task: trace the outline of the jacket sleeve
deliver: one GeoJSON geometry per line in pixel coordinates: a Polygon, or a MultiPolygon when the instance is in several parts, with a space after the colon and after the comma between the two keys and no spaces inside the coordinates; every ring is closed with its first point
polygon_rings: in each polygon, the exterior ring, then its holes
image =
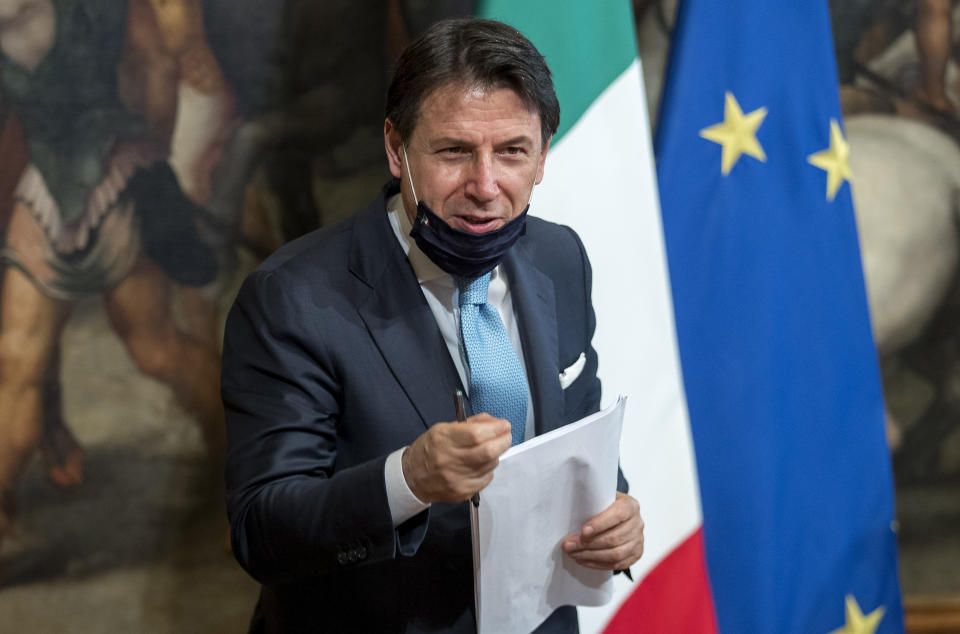
{"type": "Polygon", "coordinates": [[[315,324],[324,317],[297,297],[296,289],[286,289],[280,275],[268,271],[254,273],[244,284],[229,315],[225,331],[221,387],[227,426],[226,492],[232,547],[237,560],[253,577],[264,583],[283,582],[394,557],[399,547],[403,554],[413,554],[426,529],[426,512],[407,522],[399,534],[392,525],[384,482],[384,456],[346,468],[336,469],[340,391],[335,365],[326,353],[321,330],[315,324]],[[398,534],[408,543],[398,542],[398,534]]]}

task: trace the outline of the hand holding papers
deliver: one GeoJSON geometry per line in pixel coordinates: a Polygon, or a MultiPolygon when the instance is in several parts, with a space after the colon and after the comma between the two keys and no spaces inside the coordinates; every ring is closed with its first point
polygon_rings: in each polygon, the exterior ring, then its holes
{"type": "Polygon", "coordinates": [[[610,600],[612,592],[611,572],[582,567],[563,552],[561,545],[564,538],[579,531],[583,523],[606,509],[615,500],[620,436],[625,399],[621,397],[614,405],[603,411],[513,447],[502,455],[491,484],[483,490],[482,501],[478,508],[471,507],[478,632],[530,632],[561,605],[601,605],[610,600]]]}

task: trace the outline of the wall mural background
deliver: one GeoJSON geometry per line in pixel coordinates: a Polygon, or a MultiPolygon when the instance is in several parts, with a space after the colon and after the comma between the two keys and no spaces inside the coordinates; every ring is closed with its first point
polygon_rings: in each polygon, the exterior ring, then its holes
{"type": "Polygon", "coordinates": [[[319,226],[334,222],[370,199],[389,175],[382,154],[382,103],[390,64],[409,37],[440,16],[473,12],[472,3],[446,2],[439,10],[427,2],[195,0],[0,0],[0,438],[0,621],[27,631],[244,632],[256,595],[256,585],[231,560],[222,495],[223,426],[218,383],[220,334],[225,313],[243,276],[280,244],[319,226]]]}
{"type": "MultiPolygon", "coordinates": [[[[0,623],[18,623],[22,631],[244,632],[258,590],[229,555],[220,481],[223,443],[218,387],[220,333],[225,313],[242,278],[279,244],[343,217],[369,200],[388,176],[382,149],[382,102],[391,63],[408,39],[440,16],[472,13],[473,1],[434,3],[427,0],[0,0],[0,623]]],[[[904,589],[918,595],[960,593],[960,508],[960,362],[957,207],[960,178],[960,81],[957,13],[947,0],[839,0],[831,1],[865,266],[888,403],[898,491],[904,589]]],[[[651,116],[655,116],[675,6],[672,0],[634,0],[651,116]]]]}
{"type": "MultiPolygon", "coordinates": [[[[901,554],[901,576],[908,610],[960,626],[960,492],[960,279],[958,275],[958,187],[960,183],[960,65],[960,10],[951,0],[834,0],[830,3],[834,24],[841,97],[851,149],[851,166],[857,178],[854,194],[872,317],[880,359],[888,412],[888,436],[893,454],[901,554]]],[[[924,620],[915,618],[913,625],[918,631],[924,620]]]]}

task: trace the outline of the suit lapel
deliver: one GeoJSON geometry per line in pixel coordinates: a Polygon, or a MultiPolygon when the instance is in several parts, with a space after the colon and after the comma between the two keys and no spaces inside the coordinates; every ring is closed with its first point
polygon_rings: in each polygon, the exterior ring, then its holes
{"type": "Polygon", "coordinates": [[[513,307],[518,320],[524,357],[535,413],[536,431],[538,435],[556,428],[564,423],[563,414],[564,395],[559,380],[558,358],[559,354],[555,297],[552,281],[534,265],[527,250],[529,246],[524,240],[513,247],[508,253],[503,262],[507,273],[513,307]]]}
{"type": "Polygon", "coordinates": [[[427,426],[437,422],[454,420],[453,393],[460,385],[459,378],[434,317],[425,299],[415,276],[389,224],[382,196],[372,208],[359,216],[355,227],[350,259],[350,270],[370,287],[370,293],[358,306],[358,313],[393,374],[427,426]]]}

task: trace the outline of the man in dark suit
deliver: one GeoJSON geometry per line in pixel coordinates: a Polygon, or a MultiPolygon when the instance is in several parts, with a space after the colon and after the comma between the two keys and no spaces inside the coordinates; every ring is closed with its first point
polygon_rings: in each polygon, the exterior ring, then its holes
{"type": "MultiPolygon", "coordinates": [[[[500,454],[512,444],[593,413],[600,406],[589,263],[578,237],[569,229],[525,215],[532,189],[541,179],[547,151],[560,111],[544,59],[516,29],[494,22],[470,19],[438,23],[411,45],[401,58],[388,94],[384,138],[393,180],[370,206],[342,224],[309,234],[281,249],[244,283],[227,323],[222,387],[228,426],[227,490],[233,549],[242,566],[264,585],[251,630],[275,632],[474,632],[472,566],[467,501],[490,482],[500,454]],[[468,390],[473,413],[465,422],[456,422],[453,393],[468,390]],[[490,319],[475,332],[469,299],[483,281],[475,313],[490,319]],[[484,362],[493,347],[499,356],[484,362]]],[[[615,503],[561,545],[574,562],[597,569],[622,570],[641,557],[644,527],[634,498],[619,492],[615,503]]],[[[557,609],[537,632],[577,632],[575,608],[557,609]]]]}

